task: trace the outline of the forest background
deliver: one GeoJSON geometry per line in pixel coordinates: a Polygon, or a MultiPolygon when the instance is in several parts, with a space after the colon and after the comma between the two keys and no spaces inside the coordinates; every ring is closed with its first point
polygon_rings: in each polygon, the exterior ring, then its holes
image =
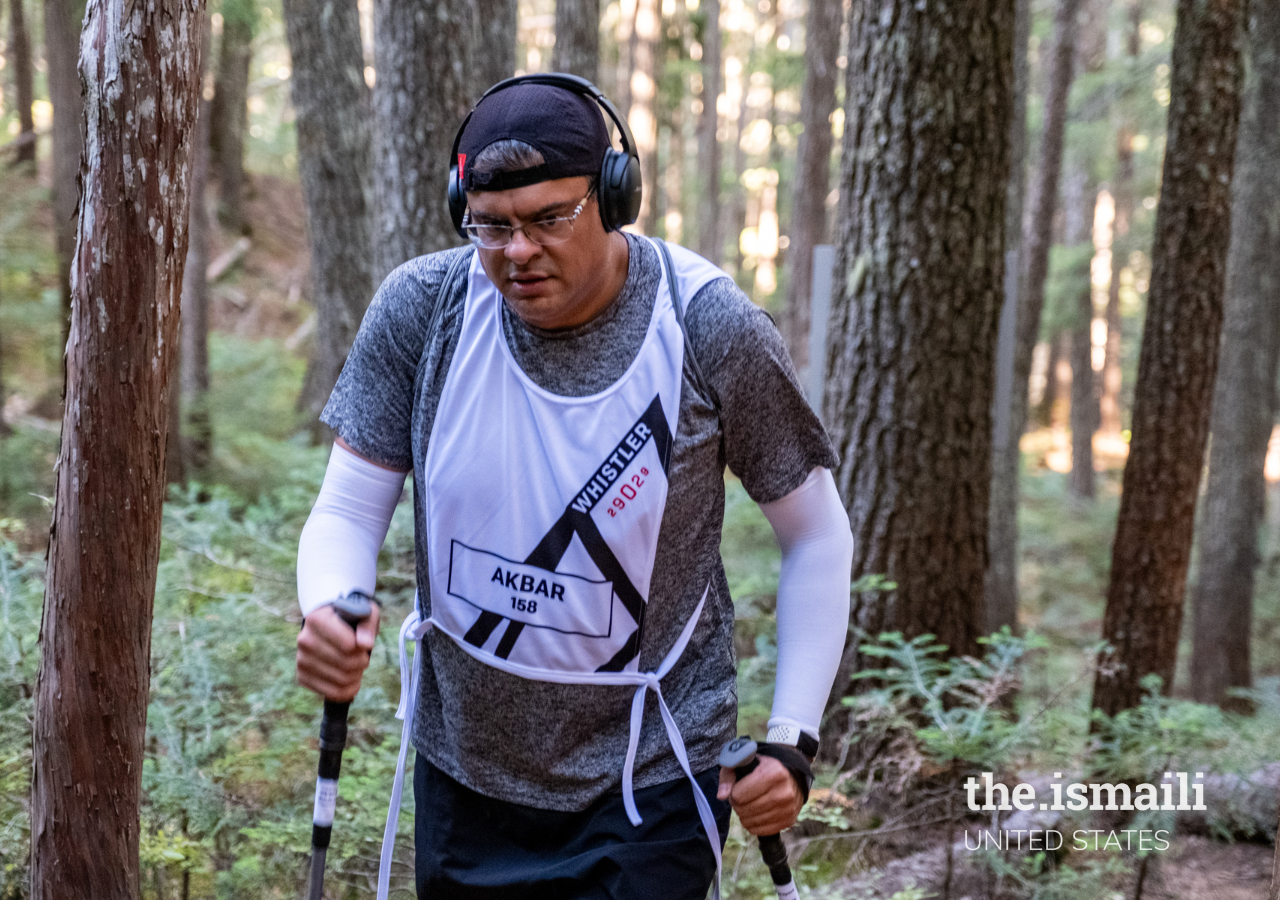
{"type": "MultiPolygon", "coordinates": [[[[838,479],[858,540],[849,649],[828,713],[818,791],[788,843],[807,895],[818,897],[1267,897],[1280,775],[1274,749],[1280,736],[1280,442],[1272,443],[1280,308],[1280,78],[1280,17],[1263,4],[1158,0],[1046,0],[955,4],[960,22],[992,8],[993,33],[954,39],[998,47],[972,92],[999,113],[974,133],[976,162],[937,143],[917,98],[939,88],[905,6],[879,23],[861,0],[652,0],[423,3],[437,14],[427,34],[408,4],[214,0],[192,148],[191,208],[159,564],[155,582],[137,847],[138,893],[149,898],[296,896],[305,875],[318,703],[293,683],[296,540],[322,478],[329,436],[316,420],[377,281],[403,258],[458,243],[440,218],[440,160],[464,112],[487,85],[512,73],[571,69],[596,80],[629,120],[641,153],[647,192],[636,230],[689,245],[720,264],[775,318],[842,454],[838,479]],[[1198,817],[1022,819],[961,809],[961,780],[977,771],[1038,784],[1056,770],[1087,780],[1159,781],[1165,770],[1207,771],[1211,811],[1198,817]],[[870,247],[906,232],[879,203],[893,180],[866,167],[869,156],[901,169],[967,172],[959,191],[1000,201],[974,210],[965,231],[994,237],[977,281],[903,297],[904,270],[944,273],[927,248],[904,238],[887,264],[870,247]],[[1170,114],[1196,116],[1175,79],[1175,24],[1226,63],[1220,122],[1199,123],[1231,150],[1191,161],[1190,170],[1226,174],[1168,182],[1170,114]],[[1197,185],[1235,180],[1232,202],[1205,202],[1209,281],[1185,291],[1208,311],[1168,305],[1179,283],[1159,214],[1197,185]],[[966,849],[965,834],[1122,826],[1176,834],[1164,853],[1106,844],[1055,853],[966,849]],[[1121,510],[1131,453],[1140,419],[1161,458],[1149,468],[1165,518],[1121,510]],[[836,246],[825,347],[810,347],[813,247],[836,246]],[[1174,399],[1143,406],[1143,370],[1174,399]],[[890,36],[900,26],[911,63],[894,70],[890,36]],[[1151,328],[1169,336],[1158,359],[1141,363],[1151,328]],[[1200,402],[1183,406],[1173,390],[1191,373],[1200,402]],[[421,189],[393,159],[425,159],[421,189]],[[871,453],[906,437],[931,453],[871,453]]],[[[39,896],[31,868],[33,734],[39,720],[40,629],[63,414],[64,353],[76,289],[70,276],[82,127],[77,59],[82,10],[71,0],[8,0],[0,14],[0,714],[0,898],[39,896]]],[[[395,632],[384,629],[367,684],[354,707],[331,863],[331,891],[369,896],[398,738],[395,632]]],[[[765,521],[731,475],[723,551],[738,615],[740,732],[762,733],[771,697],[778,554],[765,521]]],[[[384,550],[378,589],[395,622],[413,595],[412,514],[402,502],[384,550]]],[[[747,836],[736,825],[725,857],[728,895],[764,898],[772,889],[747,836]]],[[[395,889],[410,892],[412,815],[403,817],[395,889]]],[[[901,219],[929,208],[930,187],[913,181],[901,219]]],[[[922,21],[944,22],[948,4],[918,3],[922,21]]]]}

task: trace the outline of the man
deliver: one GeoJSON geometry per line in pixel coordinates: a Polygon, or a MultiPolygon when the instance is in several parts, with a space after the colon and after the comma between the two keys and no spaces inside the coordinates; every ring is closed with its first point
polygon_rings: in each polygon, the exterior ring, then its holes
{"type": "Polygon", "coordinates": [[[299,592],[306,623],[298,638],[298,680],[331,700],[354,698],[378,627],[377,614],[353,633],[326,604],[352,590],[374,593],[377,554],[407,473],[413,471],[420,616],[427,624],[413,721],[418,896],[450,898],[702,898],[716,879],[731,804],[752,834],[775,834],[793,824],[807,795],[819,721],[846,635],[852,538],[830,471],[834,457],[825,433],[805,402],[776,328],[723,273],[691,253],[616,230],[634,220],[639,168],[623,122],[586,82],[542,76],[505,82],[482,97],[456,141],[454,219],[474,246],[413,259],[389,275],[372,303],[323,418],[338,434],[325,482],[299,546],[299,592]],[[714,763],[736,720],[733,608],[719,555],[727,464],[773,524],[784,553],[778,599],[778,679],[769,736],[759,768],[740,783],[714,763]],[[597,99],[622,130],[624,152],[612,149],[597,99]]]}

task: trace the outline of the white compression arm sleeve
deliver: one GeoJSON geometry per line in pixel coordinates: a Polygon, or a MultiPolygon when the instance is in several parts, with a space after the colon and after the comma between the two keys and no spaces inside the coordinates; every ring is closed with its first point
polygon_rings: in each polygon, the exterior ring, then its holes
{"type": "Polygon", "coordinates": [[[776,610],[777,630],[777,668],[775,694],[769,724],[770,740],[795,745],[801,730],[817,738],[820,721],[843,653],[848,623],[853,540],[848,519],[830,470],[817,467],[798,488],[776,502],[761,504],[761,509],[772,526],[783,553],[776,610]]]}
{"type": "Polygon", "coordinates": [[[371,596],[375,591],[378,553],[386,536],[395,507],[401,495],[407,474],[383,469],[347,450],[335,443],[319,495],[300,537],[297,568],[298,595],[303,616],[353,590],[359,590],[371,596]]]}

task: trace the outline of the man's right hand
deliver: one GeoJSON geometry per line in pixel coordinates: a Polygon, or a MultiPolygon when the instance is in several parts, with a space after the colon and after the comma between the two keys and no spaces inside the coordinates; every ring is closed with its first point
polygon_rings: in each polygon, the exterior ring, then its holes
{"type": "Polygon", "coordinates": [[[369,663],[380,620],[380,609],[375,605],[369,618],[361,622],[355,630],[339,616],[332,606],[326,605],[316,609],[307,616],[297,639],[297,679],[300,684],[333,701],[345,702],[353,700],[361,685],[362,676],[369,663]]]}

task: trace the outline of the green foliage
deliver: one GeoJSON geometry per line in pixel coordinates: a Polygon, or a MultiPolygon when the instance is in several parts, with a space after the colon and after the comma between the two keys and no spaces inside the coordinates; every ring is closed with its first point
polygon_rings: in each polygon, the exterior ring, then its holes
{"type": "MultiPolygon", "coordinates": [[[[152,864],[213,874],[217,893],[233,896],[296,891],[308,847],[319,702],[294,682],[292,645],[298,625],[293,567],[298,535],[319,484],[301,478],[246,506],[223,488],[207,503],[194,502],[194,491],[167,504],[153,633],[151,701],[148,718],[148,752],[143,774],[146,799],[142,824],[153,851],[152,864]]],[[[384,629],[365,688],[354,705],[330,865],[335,881],[367,878],[377,849],[400,729],[393,715],[398,682],[393,629],[384,629]]],[[[405,509],[397,515],[382,563],[394,582],[380,587],[392,622],[404,616],[412,596],[395,573],[403,573],[411,546],[411,517],[405,509]]]]}
{"type": "Polygon", "coordinates": [[[297,409],[295,401],[306,363],[285,349],[280,340],[249,340],[214,331],[209,340],[211,383],[208,405],[213,432],[214,455],[208,481],[227,487],[233,495],[245,498],[260,497],[286,484],[318,484],[327,458],[327,450],[311,446],[305,427],[307,420],[297,409]]]}
{"type": "Polygon", "coordinates": [[[1090,753],[1090,765],[1109,779],[1142,782],[1159,781],[1163,772],[1170,770],[1184,770],[1203,764],[1204,752],[1223,745],[1231,738],[1223,712],[1217,707],[1172,698],[1162,694],[1162,679],[1157,675],[1148,675],[1142,681],[1144,696],[1137,707],[1120,711],[1113,718],[1096,709],[1092,715],[1096,734],[1090,753]]]}
{"type": "Polygon", "coordinates": [[[1031,724],[1011,713],[1005,700],[1020,686],[1019,663],[1027,651],[1044,645],[1033,636],[1017,638],[1007,629],[979,641],[989,648],[984,659],[946,656],[946,648],[928,634],[908,640],[899,632],[886,633],[858,648],[864,656],[884,661],[884,667],[859,671],[852,678],[873,682],[873,689],[845,699],[845,704],[855,708],[855,719],[865,727],[859,729],[856,740],[865,740],[868,731],[882,734],[906,730],[914,734],[922,762],[937,770],[971,767],[989,771],[998,770],[1028,739],[1031,724]]]}
{"type": "Polygon", "coordinates": [[[221,15],[225,23],[237,23],[247,26],[252,33],[257,31],[261,18],[262,3],[258,0],[220,0],[211,11],[221,15]]]}
{"type": "Polygon", "coordinates": [[[43,560],[39,554],[22,552],[10,537],[21,530],[21,522],[0,519],[0,898],[18,898],[26,895],[26,869],[29,850],[29,812],[28,803],[31,763],[31,724],[34,711],[34,693],[38,664],[37,640],[43,584],[43,560]]]}
{"type": "MultiPolygon", "coordinates": [[[[294,681],[293,644],[298,627],[294,565],[298,535],[318,486],[318,468],[308,477],[299,475],[258,500],[249,502],[218,486],[209,502],[196,502],[196,490],[173,497],[166,509],[152,633],[152,677],[144,767],[141,858],[147,886],[161,869],[171,878],[189,870],[194,897],[295,896],[300,888],[309,839],[320,703],[294,681]]],[[[0,861],[0,897],[21,888],[26,869],[31,716],[36,673],[43,562],[41,553],[24,553],[2,536],[20,528],[10,521],[0,528],[0,861]]],[[[399,687],[394,627],[382,631],[365,688],[354,705],[330,865],[334,883],[365,884],[376,866],[400,727],[393,715],[399,687]]],[[[380,565],[387,574],[379,588],[391,623],[403,618],[412,600],[412,516],[407,504],[397,512],[380,565]]],[[[400,829],[407,849],[413,816],[408,809],[400,829]]],[[[399,865],[396,880],[403,889],[407,867],[399,865]]]]}
{"type": "Polygon", "coordinates": [[[1088,855],[1081,859],[1072,860],[1070,865],[1054,864],[1054,858],[1042,851],[1011,860],[991,851],[984,851],[978,854],[982,862],[997,878],[1016,884],[1020,895],[1032,900],[1093,900],[1114,895],[1110,892],[1125,883],[1129,876],[1130,868],[1122,858],[1113,854],[1088,855]]]}
{"type": "Polygon", "coordinates": [[[32,531],[39,531],[47,521],[55,484],[54,467],[57,456],[57,433],[19,422],[8,436],[0,436],[0,516],[8,516],[31,525],[32,531]]]}
{"type": "Polygon", "coordinates": [[[1076,327],[1078,317],[1078,299],[1081,294],[1091,289],[1090,274],[1090,261],[1094,253],[1092,242],[1070,246],[1054,245],[1050,252],[1050,272],[1045,288],[1045,304],[1041,327],[1041,337],[1046,340],[1063,331],[1076,327]]]}
{"type": "Polygon", "coordinates": [[[19,391],[28,397],[39,398],[58,391],[61,383],[60,306],[56,264],[51,231],[42,221],[49,191],[25,173],[29,168],[11,169],[0,163],[0,194],[5,200],[0,206],[0,340],[3,344],[0,377],[7,396],[19,391]]]}

